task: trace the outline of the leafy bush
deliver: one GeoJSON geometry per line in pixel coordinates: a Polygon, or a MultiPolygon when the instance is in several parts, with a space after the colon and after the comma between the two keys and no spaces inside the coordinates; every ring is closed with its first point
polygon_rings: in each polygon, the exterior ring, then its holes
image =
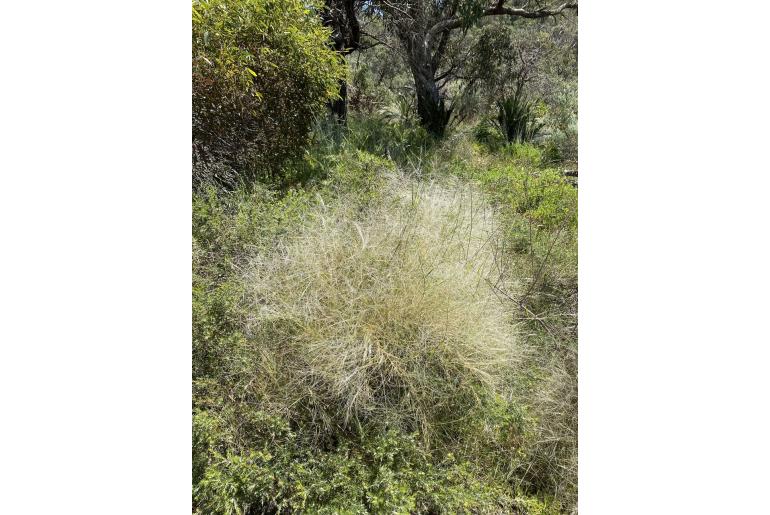
{"type": "Polygon", "coordinates": [[[324,183],[336,196],[343,197],[348,204],[365,206],[379,198],[388,176],[392,176],[396,171],[392,162],[364,151],[356,150],[333,155],[326,160],[327,174],[324,183]]]}
{"type": "Polygon", "coordinates": [[[305,188],[320,187],[325,194],[330,194],[332,198],[346,196],[347,201],[357,203],[365,203],[379,196],[380,191],[385,182],[383,178],[394,173],[396,169],[393,162],[389,160],[362,150],[358,150],[346,143],[332,151],[325,148],[326,142],[320,142],[306,157],[300,166],[295,167],[294,175],[287,174],[287,178],[301,179],[305,188]],[[324,148],[320,152],[318,147],[324,148]]]}
{"type": "Polygon", "coordinates": [[[345,439],[331,449],[318,451],[303,436],[292,431],[283,419],[256,412],[249,419],[251,433],[248,441],[238,445],[226,428],[233,427],[219,415],[200,410],[193,418],[194,461],[195,466],[194,501],[197,513],[214,514],[275,513],[427,513],[500,513],[504,506],[524,502],[509,498],[503,485],[478,481],[484,475],[469,462],[460,462],[450,454],[437,461],[420,446],[415,437],[391,430],[376,434],[367,434],[358,439],[345,439]]]}
{"type": "Polygon", "coordinates": [[[474,129],[474,136],[477,141],[485,146],[492,151],[497,151],[505,146],[507,142],[496,126],[488,119],[483,119],[474,129]]]}
{"type": "Polygon", "coordinates": [[[524,215],[537,225],[550,229],[556,228],[562,223],[571,228],[577,227],[577,190],[558,170],[532,168],[532,164],[539,162],[540,154],[534,147],[514,147],[510,152],[519,159],[519,164],[502,163],[494,165],[480,173],[478,177],[485,188],[497,201],[506,204],[512,213],[524,215]]]}
{"type": "Polygon", "coordinates": [[[501,153],[502,157],[507,158],[520,168],[535,169],[541,167],[544,161],[544,152],[538,147],[530,143],[515,143],[505,147],[501,153]]]}
{"type": "Polygon", "coordinates": [[[192,60],[193,86],[193,146],[197,174],[216,176],[210,169],[211,163],[222,161],[247,178],[274,173],[287,160],[301,155],[314,117],[336,93],[336,85],[344,70],[339,58],[327,45],[328,31],[323,27],[317,14],[318,5],[297,0],[193,0],[193,56],[192,60]]]}

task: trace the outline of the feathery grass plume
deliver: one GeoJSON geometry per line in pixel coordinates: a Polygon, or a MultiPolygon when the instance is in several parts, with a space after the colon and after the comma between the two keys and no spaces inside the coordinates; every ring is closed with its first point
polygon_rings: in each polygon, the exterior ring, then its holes
{"type": "MultiPolygon", "coordinates": [[[[327,429],[385,425],[408,431],[421,430],[424,439],[449,434],[476,407],[490,399],[501,376],[516,360],[516,342],[507,299],[498,298],[492,285],[502,280],[495,241],[499,234],[494,215],[479,192],[461,182],[422,184],[402,178],[392,178],[385,198],[363,214],[357,214],[344,199],[336,207],[319,205],[309,217],[302,231],[286,239],[272,255],[254,258],[247,280],[252,295],[251,316],[247,332],[259,357],[252,385],[264,405],[327,429]]],[[[516,291],[516,285],[506,285],[506,291],[516,291]]]]}

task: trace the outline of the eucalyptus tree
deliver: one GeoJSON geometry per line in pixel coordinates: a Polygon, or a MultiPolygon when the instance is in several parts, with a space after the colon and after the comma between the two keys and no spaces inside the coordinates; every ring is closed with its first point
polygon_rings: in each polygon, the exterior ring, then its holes
{"type": "Polygon", "coordinates": [[[443,135],[455,107],[446,95],[446,87],[463,66],[461,61],[469,58],[467,53],[447,51],[451,46],[457,46],[457,33],[461,37],[485,17],[504,16],[512,20],[521,19],[540,19],[556,16],[569,11],[577,11],[577,0],[571,0],[558,5],[549,5],[543,2],[513,0],[513,5],[506,5],[509,0],[498,0],[491,5],[482,0],[377,0],[378,9],[383,13],[386,24],[395,36],[413,77],[418,113],[421,123],[428,131],[437,136],[443,135]]]}

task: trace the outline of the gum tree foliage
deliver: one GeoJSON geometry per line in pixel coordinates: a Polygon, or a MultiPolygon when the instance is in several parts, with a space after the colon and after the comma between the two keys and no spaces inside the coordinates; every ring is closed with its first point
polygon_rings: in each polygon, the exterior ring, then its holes
{"type": "Polygon", "coordinates": [[[344,69],[338,54],[328,47],[329,30],[323,27],[318,15],[320,5],[302,0],[194,0],[192,4],[193,23],[192,40],[192,61],[193,153],[194,175],[221,163],[234,170],[242,177],[249,178],[257,175],[275,173],[284,162],[299,155],[308,136],[314,116],[323,110],[325,104],[336,96],[338,80],[344,75],[344,69]]]}
{"type": "Polygon", "coordinates": [[[445,57],[448,63],[454,63],[454,70],[449,74],[454,82],[449,89],[453,95],[454,119],[463,119],[481,114],[504,98],[514,96],[518,88],[536,96],[531,100],[542,101],[550,107],[556,107],[559,102],[559,90],[566,82],[576,82],[577,38],[576,32],[577,20],[575,16],[566,15],[527,23],[519,23],[507,18],[488,18],[480,21],[479,26],[469,30],[466,37],[455,37],[456,43],[449,46],[445,57]]]}
{"type": "Polygon", "coordinates": [[[463,78],[459,73],[464,63],[472,60],[478,54],[463,46],[462,37],[473,27],[479,24],[484,17],[503,16],[511,20],[546,18],[577,10],[577,1],[571,1],[554,6],[532,1],[524,3],[516,1],[499,0],[491,4],[477,0],[377,0],[387,26],[396,39],[413,78],[417,102],[417,110],[422,124],[428,131],[437,136],[443,135],[455,108],[447,98],[447,86],[453,79],[463,78]]]}

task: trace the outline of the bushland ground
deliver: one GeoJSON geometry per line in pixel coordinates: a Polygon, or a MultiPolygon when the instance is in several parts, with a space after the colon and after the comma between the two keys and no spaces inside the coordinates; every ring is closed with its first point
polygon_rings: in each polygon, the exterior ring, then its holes
{"type": "Polygon", "coordinates": [[[193,511],[199,513],[576,513],[577,509],[577,181],[573,50],[558,23],[508,34],[531,42],[538,60],[528,72],[533,80],[492,85],[462,100],[467,117],[451,117],[445,131],[435,135],[421,118],[415,90],[408,90],[408,70],[381,46],[344,64],[327,45],[330,34],[304,5],[281,0],[297,12],[280,16],[259,0],[194,3],[192,257],[193,351],[193,511]],[[349,103],[345,123],[324,107],[336,98],[341,69],[347,75],[349,103]]]}

